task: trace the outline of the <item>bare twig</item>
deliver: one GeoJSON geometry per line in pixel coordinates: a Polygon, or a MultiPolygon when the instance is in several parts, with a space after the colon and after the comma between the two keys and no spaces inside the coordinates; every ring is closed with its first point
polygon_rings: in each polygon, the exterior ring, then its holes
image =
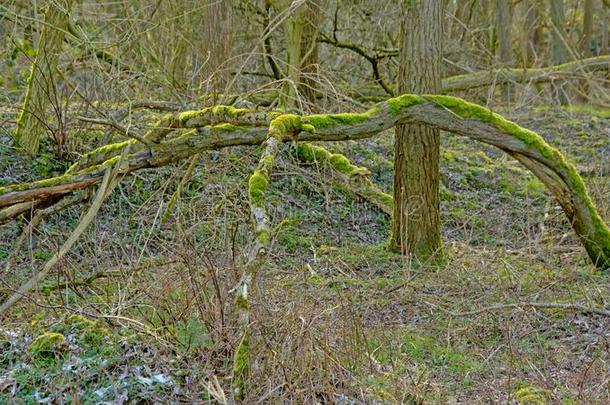
{"type": "Polygon", "coordinates": [[[51,257],[40,271],[32,277],[24,284],[10,297],[0,306],[0,317],[26,294],[41,280],[50,272],[58,261],[68,252],[84,231],[93,220],[101,207],[103,202],[113,189],[118,183],[116,176],[119,171],[124,157],[129,148],[125,148],[115,168],[107,168],[98,192],[89,209],[83,218],[68,238],[60,250],[51,257]]]}
{"type": "Polygon", "coordinates": [[[441,307],[433,303],[425,302],[430,306],[437,308],[455,317],[464,317],[477,315],[488,312],[499,311],[510,309],[522,309],[527,307],[545,309],[557,309],[570,310],[587,314],[595,314],[610,317],[610,311],[602,309],[590,307],[578,304],[534,302],[523,302],[504,304],[496,304],[481,308],[476,310],[463,312],[454,312],[441,307]]]}

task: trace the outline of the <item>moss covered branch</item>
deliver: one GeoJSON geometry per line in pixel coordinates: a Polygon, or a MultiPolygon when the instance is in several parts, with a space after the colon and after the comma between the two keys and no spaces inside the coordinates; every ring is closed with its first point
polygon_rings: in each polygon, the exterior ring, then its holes
{"type": "MultiPolygon", "coordinates": [[[[424,124],[495,146],[512,156],[535,174],[546,186],[562,207],[593,263],[599,268],[610,269],[610,232],[588,194],[584,182],[574,166],[556,149],[548,145],[538,134],[517,125],[483,107],[455,97],[436,95],[403,95],[377,104],[364,113],[323,114],[303,116],[219,107],[175,115],[162,121],[163,126],[150,129],[150,139],[155,141],[149,146],[137,144],[139,148],[125,158],[126,164],[122,170],[124,174],[143,168],[166,165],[208,150],[241,145],[258,145],[267,142],[267,148],[281,141],[296,139],[300,141],[336,141],[360,139],[373,136],[400,123],[415,123],[424,124]],[[168,136],[176,128],[193,128],[176,136],[168,136]]],[[[87,163],[77,163],[66,175],[33,183],[19,184],[0,188],[0,208],[20,203],[57,197],[89,186],[100,181],[105,167],[112,165],[116,155],[127,145],[113,144],[99,149],[82,159],[87,163]]],[[[255,207],[264,202],[264,192],[268,183],[268,172],[265,178],[265,162],[262,161],[252,181],[251,205],[255,207]]],[[[328,160],[342,169],[350,170],[350,166],[340,157],[328,156],[322,152],[311,149],[306,152],[328,160]]]]}
{"type": "Polygon", "coordinates": [[[522,83],[527,82],[548,82],[576,74],[597,71],[610,70],[610,55],[604,55],[571,62],[542,68],[519,69],[517,68],[505,69],[496,69],[461,75],[454,76],[444,79],[442,85],[442,91],[445,93],[467,90],[485,86],[506,84],[512,82],[522,83]]]}
{"type": "Polygon", "coordinates": [[[298,133],[302,127],[300,117],[292,115],[281,115],[270,122],[264,149],[258,164],[248,181],[248,192],[251,215],[255,224],[255,238],[248,255],[246,264],[239,284],[237,288],[236,304],[242,336],[234,355],[233,378],[233,390],[236,398],[243,399],[246,375],[249,369],[249,347],[251,334],[250,327],[250,309],[248,293],[255,277],[256,273],[262,265],[271,241],[271,230],[265,204],[265,196],[271,179],[270,175],[278,152],[278,144],[290,134],[298,133]]]}
{"type": "Polygon", "coordinates": [[[370,173],[367,168],[354,165],[347,157],[339,153],[333,153],[322,147],[303,142],[297,144],[296,155],[299,160],[303,162],[316,164],[327,167],[338,177],[343,185],[351,192],[366,200],[386,214],[392,215],[393,196],[384,192],[370,179],[370,173]]]}

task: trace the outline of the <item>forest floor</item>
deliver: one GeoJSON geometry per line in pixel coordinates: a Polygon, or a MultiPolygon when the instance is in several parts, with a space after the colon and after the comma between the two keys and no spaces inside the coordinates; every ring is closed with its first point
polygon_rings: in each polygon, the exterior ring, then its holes
{"type": "MultiPolygon", "coordinates": [[[[610,403],[610,318],[574,310],[534,308],[526,303],[560,303],[609,308],[610,279],[593,268],[562,213],[540,182],[509,157],[490,147],[445,134],[442,143],[442,216],[445,257],[442,263],[413,263],[387,251],[389,217],[342,188],[326,168],[302,165],[290,156],[293,145],[287,145],[273,177],[269,205],[275,232],[269,261],[259,273],[252,296],[252,369],[248,378],[246,402],[356,403],[610,403]],[[519,306],[467,314],[493,305],[511,303],[519,306]]],[[[0,403],[118,403],[230,401],[231,357],[238,338],[230,291],[239,279],[241,256],[250,237],[246,189],[248,176],[256,161],[260,148],[234,148],[203,154],[170,219],[162,221],[166,204],[189,163],[139,172],[121,182],[82,238],[31,298],[20,301],[0,328],[0,403]]],[[[604,219],[610,219],[610,113],[581,108],[570,111],[542,106],[498,112],[537,132],[571,158],[582,173],[604,219]]],[[[59,248],[78,221],[82,208],[73,207],[44,221],[17,255],[15,245],[22,223],[0,225],[0,272],[11,259],[8,273],[0,273],[0,302],[59,248]]],[[[390,131],[371,140],[326,145],[370,169],[374,180],[389,192],[392,179],[392,135],[390,131]]],[[[37,162],[26,163],[11,149],[8,137],[0,132],[0,185],[61,172],[66,164],[55,162],[50,152],[37,162]]],[[[82,143],[89,146],[100,140],[88,134],[82,143]]]]}

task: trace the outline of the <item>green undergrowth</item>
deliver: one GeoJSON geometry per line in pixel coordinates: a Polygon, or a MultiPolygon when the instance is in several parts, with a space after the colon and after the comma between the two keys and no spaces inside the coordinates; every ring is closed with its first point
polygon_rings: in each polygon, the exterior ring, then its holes
{"type": "Polygon", "coordinates": [[[375,359],[382,364],[393,364],[400,367],[395,361],[402,357],[406,369],[408,363],[415,364],[430,371],[445,372],[449,374],[466,376],[471,372],[481,368],[481,364],[476,355],[469,354],[467,347],[448,340],[439,339],[437,335],[428,334],[419,330],[412,330],[408,328],[396,328],[386,331],[379,331],[377,335],[369,336],[367,343],[367,348],[370,352],[375,353],[375,359]]]}
{"type": "Polygon", "coordinates": [[[0,328],[0,381],[9,384],[11,390],[0,389],[0,403],[67,403],[77,398],[82,403],[99,403],[117,398],[117,390],[126,398],[138,402],[157,402],[176,394],[176,388],[181,379],[171,371],[174,367],[169,362],[164,366],[157,364],[165,354],[155,346],[154,341],[127,329],[112,331],[100,322],[91,320],[79,315],[71,315],[50,325],[42,321],[33,323],[18,334],[6,328],[0,328]]]}
{"type": "MultiPolygon", "coordinates": [[[[255,402],[266,394],[269,402],[407,403],[410,399],[422,403],[578,403],[579,395],[591,403],[607,403],[608,396],[597,389],[609,378],[605,364],[607,319],[570,310],[521,308],[484,312],[471,316],[454,316],[450,312],[474,311],[495,304],[533,301],[607,307],[608,277],[595,272],[573,235],[570,226],[540,182],[503,153],[463,138],[443,134],[441,156],[441,203],[446,261],[437,265],[417,264],[386,250],[390,218],[333,181],[325,165],[303,164],[290,156],[293,144],[282,145],[263,196],[273,230],[269,258],[249,294],[254,331],[248,343],[255,366],[244,381],[253,394],[245,402],[255,402]]],[[[0,381],[9,381],[8,389],[0,389],[0,402],[69,402],[76,396],[83,403],[117,402],[154,403],[208,401],[207,385],[213,375],[228,395],[233,361],[238,343],[231,297],[252,238],[248,180],[261,154],[251,148],[232,148],[203,154],[168,221],[160,225],[158,215],[186,169],[181,164],[144,172],[124,180],[107,200],[95,221],[44,285],[60,286],[34,296],[54,309],[43,310],[26,300],[16,307],[10,323],[0,326],[0,381]],[[109,315],[107,322],[65,315],[65,306],[109,315]],[[30,349],[32,341],[53,333],[58,345],[30,349]],[[102,270],[113,274],[81,286],[70,284],[102,270]],[[163,266],[151,259],[159,256],[172,263],[163,266]]],[[[536,131],[580,164],[605,165],[607,119],[550,111],[542,118],[511,112],[515,121],[536,131]]],[[[392,190],[392,130],[378,138],[320,145],[370,172],[370,178],[386,190],[392,190]]],[[[8,280],[14,287],[27,280],[79,221],[80,207],[47,219],[31,248],[18,255],[8,280]]],[[[608,177],[586,177],[606,219],[608,177]]],[[[8,257],[20,224],[1,227],[0,260],[8,257]]]]}

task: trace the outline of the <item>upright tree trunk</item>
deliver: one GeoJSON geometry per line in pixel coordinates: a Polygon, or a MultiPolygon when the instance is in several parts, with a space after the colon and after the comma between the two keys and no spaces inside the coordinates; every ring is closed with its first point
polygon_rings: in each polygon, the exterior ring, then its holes
{"type": "MultiPolygon", "coordinates": [[[[440,131],[424,125],[397,125],[396,130],[394,167],[394,185],[393,218],[391,236],[392,249],[424,261],[435,254],[441,254],[440,220],[439,211],[439,155],[440,131]]],[[[414,0],[402,2],[401,41],[398,82],[399,93],[438,93],[441,89],[442,33],[442,0],[414,0]]]]}
{"type": "Polygon", "coordinates": [[[535,1],[529,0],[520,3],[523,24],[519,34],[520,50],[523,69],[532,67],[540,56],[541,28],[539,11],[535,1]]]}
{"type": "Polygon", "coordinates": [[[594,15],[594,0],[585,0],[584,4],[583,17],[583,34],[581,44],[581,51],[584,58],[589,57],[593,55],[592,48],[593,15],[594,15]]]}
{"type": "Polygon", "coordinates": [[[205,22],[206,36],[209,40],[207,43],[209,58],[205,72],[206,76],[210,78],[210,89],[212,93],[217,94],[222,93],[230,81],[231,77],[228,62],[232,56],[233,32],[233,17],[232,2],[229,0],[220,0],[211,3],[205,10],[205,22]]]}
{"type": "MultiPolygon", "coordinates": [[[[498,42],[498,50],[500,62],[503,67],[512,67],[513,63],[512,48],[512,37],[511,33],[512,19],[512,7],[511,0],[495,0],[496,12],[496,23],[498,42]]],[[[511,91],[511,87],[508,83],[503,90],[506,101],[510,101],[511,91]]]]}
{"type": "Polygon", "coordinates": [[[511,29],[512,21],[511,0],[496,0],[496,22],[498,41],[498,48],[499,58],[503,66],[511,66],[513,62],[512,49],[512,42],[511,29]]]}
{"type": "MultiPolygon", "coordinates": [[[[568,51],[566,43],[567,37],[565,27],[565,16],[563,0],[550,0],[551,34],[551,51],[553,65],[557,65],[566,62],[568,59],[568,51]]],[[[553,83],[553,87],[556,98],[562,104],[567,104],[569,100],[567,94],[566,83],[564,80],[560,80],[553,83]]]]}
{"type": "Polygon", "coordinates": [[[322,0],[308,0],[304,6],[306,8],[304,14],[304,24],[301,42],[301,68],[299,84],[299,91],[303,96],[311,105],[315,104],[316,89],[318,62],[318,38],[320,30],[321,14],[322,0]]]}
{"type": "Polygon", "coordinates": [[[46,129],[45,123],[47,109],[52,102],[56,101],[55,76],[59,54],[61,50],[69,20],[73,0],[56,0],[48,4],[45,16],[45,21],[37,47],[37,54],[31,68],[31,72],[28,78],[25,97],[13,136],[16,144],[29,154],[35,156],[38,152],[40,140],[46,129]]]}
{"type": "Polygon", "coordinates": [[[460,46],[464,46],[466,41],[468,28],[471,24],[471,21],[473,13],[473,9],[476,5],[476,0],[467,0],[469,1],[459,2],[457,6],[455,13],[455,19],[458,21],[454,23],[452,32],[446,34],[453,38],[456,38],[460,46]]]}
{"type": "Polygon", "coordinates": [[[610,7],[603,7],[603,12],[602,17],[603,15],[602,34],[600,51],[604,56],[610,52],[609,43],[609,33],[610,7]]]}
{"type": "MultiPolygon", "coordinates": [[[[322,0],[306,0],[296,8],[290,11],[290,16],[284,22],[285,47],[286,51],[286,81],[283,87],[282,96],[282,103],[285,108],[294,108],[302,98],[313,103],[315,82],[311,75],[317,70],[317,38],[319,31],[319,23],[321,12],[322,0]]],[[[294,3],[290,0],[276,0],[271,2],[277,10],[285,12],[294,3]]]]}

